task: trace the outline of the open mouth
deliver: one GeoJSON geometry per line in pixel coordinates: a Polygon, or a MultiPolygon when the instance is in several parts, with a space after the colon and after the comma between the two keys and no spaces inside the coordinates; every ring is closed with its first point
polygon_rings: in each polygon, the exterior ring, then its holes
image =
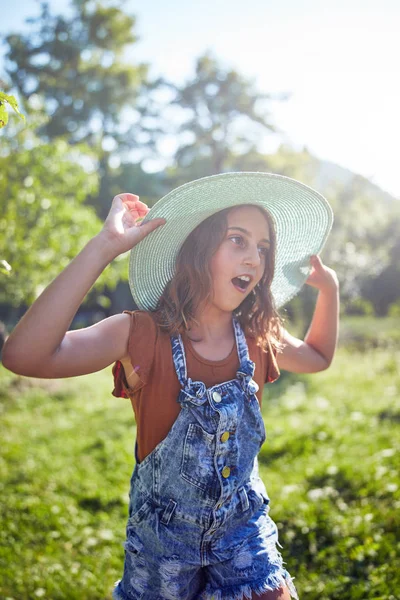
{"type": "Polygon", "coordinates": [[[242,292],[245,292],[249,286],[251,282],[251,277],[246,275],[242,275],[244,276],[233,277],[232,282],[235,288],[242,292]]]}

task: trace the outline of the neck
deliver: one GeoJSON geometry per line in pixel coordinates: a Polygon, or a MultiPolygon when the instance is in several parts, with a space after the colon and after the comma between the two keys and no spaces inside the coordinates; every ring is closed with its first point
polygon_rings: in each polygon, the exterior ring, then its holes
{"type": "Polygon", "coordinates": [[[232,323],[232,312],[224,312],[217,310],[213,307],[208,307],[210,308],[203,309],[200,314],[196,315],[196,322],[191,324],[191,326],[187,333],[189,338],[194,341],[200,339],[206,343],[220,340],[231,336],[233,332],[232,323]]]}

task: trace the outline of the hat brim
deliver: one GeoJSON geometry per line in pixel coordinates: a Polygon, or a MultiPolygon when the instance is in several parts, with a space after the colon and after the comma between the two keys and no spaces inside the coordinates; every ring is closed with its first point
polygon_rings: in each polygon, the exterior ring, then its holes
{"type": "Polygon", "coordinates": [[[267,210],[274,220],[277,240],[275,270],[271,291],[277,308],[283,306],[299,292],[311,270],[309,259],[311,255],[320,253],[330,232],[333,221],[332,209],[326,199],[316,191],[296,180],[276,174],[253,172],[235,172],[206,177],[185,184],[175,189],[162,198],[151,208],[144,221],[159,217],[166,218],[166,224],[152,232],[131,250],[129,265],[129,284],[134,301],[141,310],[154,310],[167,284],[174,275],[176,258],[185,239],[202,221],[221,210],[243,204],[251,204],[267,210]]]}

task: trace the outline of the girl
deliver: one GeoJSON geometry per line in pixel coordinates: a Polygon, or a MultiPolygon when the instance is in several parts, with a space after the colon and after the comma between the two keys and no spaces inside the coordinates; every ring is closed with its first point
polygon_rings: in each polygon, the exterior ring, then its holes
{"type": "Polygon", "coordinates": [[[299,598],[278,550],[277,528],[269,515],[269,498],[257,470],[257,455],[266,435],[260,409],[263,385],[278,378],[280,369],[296,372],[317,372],[330,366],[336,346],[338,314],[338,283],[335,273],[317,258],[332,225],[332,213],[324,197],[293,179],[265,173],[227,173],[188,183],[162,198],[151,211],[135,195],[126,193],[116,196],[102,230],[37,299],[7,340],[3,355],[4,366],[25,376],[53,378],[76,376],[96,371],[114,363],[115,395],[131,398],[137,422],[136,464],[131,481],[124,572],[112,595],[117,600],[169,600],[262,598],[268,600],[299,598]],[[129,280],[134,299],[141,310],[113,316],[86,329],[67,331],[87,291],[112,259],[131,248],[129,280]],[[312,323],[303,342],[283,330],[276,310],[296,294],[305,281],[319,290],[312,323]]]}

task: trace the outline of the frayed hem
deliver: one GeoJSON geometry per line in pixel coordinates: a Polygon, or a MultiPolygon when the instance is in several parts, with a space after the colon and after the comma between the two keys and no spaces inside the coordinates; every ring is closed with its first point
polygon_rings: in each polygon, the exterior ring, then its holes
{"type": "Polygon", "coordinates": [[[222,590],[218,588],[214,589],[208,584],[205,591],[199,598],[199,600],[251,600],[253,594],[260,596],[266,592],[275,591],[283,586],[287,587],[291,597],[294,600],[299,600],[297,592],[290,574],[286,571],[272,574],[266,578],[242,585],[235,586],[231,586],[222,590]]]}
{"type": "Polygon", "coordinates": [[[293,582],[294,577],[293,579],[290,575],[289,572],[285,570],[284,575],[285,580],[285,584],[289,591],[291,597],[295,600],[299,600],[299,597],[295,586],[293,582]]]}
{"type": "Polygon", "coordinates": [[[120,581],[116,581],[115,585],[112,592],[112,599],[115,600],[127,600],[124,594],[123,596],[120,591],[119,586],[120,581]]]}

